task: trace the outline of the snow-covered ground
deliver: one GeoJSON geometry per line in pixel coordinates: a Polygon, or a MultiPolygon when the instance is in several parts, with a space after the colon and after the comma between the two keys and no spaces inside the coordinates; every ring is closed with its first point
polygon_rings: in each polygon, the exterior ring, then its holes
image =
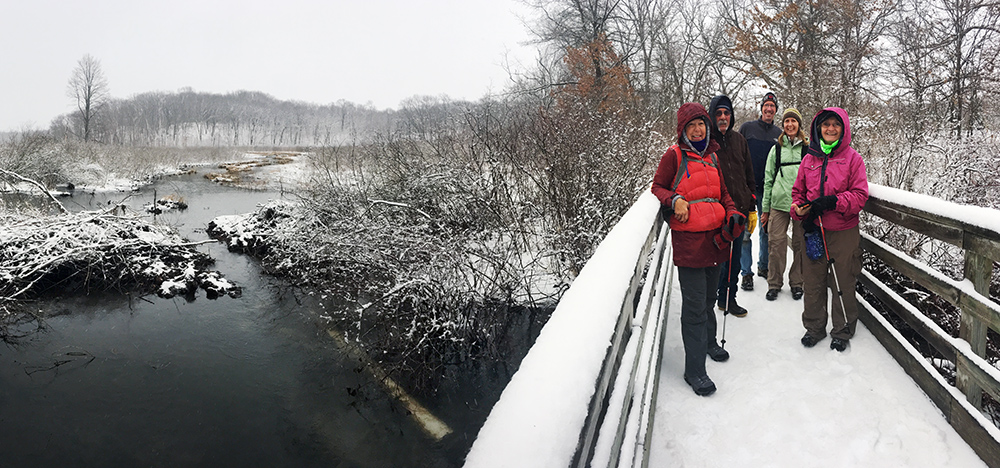
{"type": "Polygon", "coordinates": [[[834,467],[977,467],[987,466],[946,422],[945,417],[861,323],[847,351],[841,354],[829,348],[829,337],[810,350],[798,342],[804,332],[800,318],[802,302],[791,299],[787,284],[775,302],[765,301],[766,281],[756,276],[756,292],[739,291],[738,302],[750,311],[745,318],[727,318],[726,347],[733,357],[725,363],[708,362],[708,373],[719,389],[712,397],[698,397],[683,380],[683,351],[680,335],[680,293],[675,290],[669,315],[655,426],[649,467],[790,467],[811,466],[834,467]]]}

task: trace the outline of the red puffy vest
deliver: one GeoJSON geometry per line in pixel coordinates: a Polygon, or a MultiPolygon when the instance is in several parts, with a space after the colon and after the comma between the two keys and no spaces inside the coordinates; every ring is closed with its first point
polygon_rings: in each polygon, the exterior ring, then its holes
{"type": "Polygon", "coordinates": [[[667,151],[674,151],[678,158],[677,171],[673,185],[674,192],[683,197],[689,204],[689,217],[687,223],[681,223],[674,217],[670,218],[670,228],[677,231],[698,232],[714,230],[720,227],[725,219],[725,209],[720,201],[722,181],[716,158],[715,153],[700,156],[696,153],[681,149],[678,145],[674,145],[667,151]]]}

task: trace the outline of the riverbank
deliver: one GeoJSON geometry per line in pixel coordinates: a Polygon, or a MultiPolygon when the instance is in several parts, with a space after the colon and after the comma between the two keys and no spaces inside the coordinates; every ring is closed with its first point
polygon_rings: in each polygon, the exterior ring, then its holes
{"type": "MultiPolygon", "coordinates": [[[[172,209],[187,209],[182,196],[175,194],[156,197],[141,210],[130,210],[124,202],[136,191],[162,178],[192,172],[191,166],[163,168],[140,179],[105,178],[99,186],[84,173],[76,184],[68,183],[50,190],[39,182],[13,174],[7,178],[8,195],[12,192],[26,194],[27,198],[15,197],[4,199],[3,222],[0,226],[0,320],[18,321],[12,315],[26,311],[25,302],[56,291],[63,294],[76,292],[115,291],[140,297],[150,294],[165,298],[183,296],[191,299],[201,289],[208,298],[224,296],[238,297],[242,289],[210,268],[215,260],[195,247],[210,241],[189,242],[168,225],[158,223],[155,216],[172,209]],[[62,204],[76,196],[92,196],[100,192],[126,193],[121,200],[96,211],[71,212],[62,204]],[[42,193],[41,201],[31,194],[42,193]]],[[[261,189],[276,183],[293,186],[305,178],[304,164],[295,160],[303,153],[277,152],[244,153],[240,160],[215,165],[220,171],[208,171],[204,178],[220,184],[261,189]],[[252,169],[284,164],[290,168],[278,177],[219,177],[226,173],[251,173],[252,169]]],[[[0,338],[9,339],[5,326],[0,329],[0,338]]],[[[109,173],[102,169],[90,173],[109,173]]]]}

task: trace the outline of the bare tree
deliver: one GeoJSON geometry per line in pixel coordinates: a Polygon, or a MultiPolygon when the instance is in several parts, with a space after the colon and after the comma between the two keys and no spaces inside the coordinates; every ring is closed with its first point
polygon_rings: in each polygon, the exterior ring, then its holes
{"type": "Polygon", "coordinates": [[[967,136],[971,136],[974,125],[982,116],[977,113],[979,101],[978,95],[983,91],[982,86],[984,82],[997,79],[998,58],[996,53],[1000,48],[1000,4],[990,0],[940,0],[935,6],[940,9],[941,17],[938,42],[946,45],[948,66],[948,79],[951,89],[948,97],[951,123],[957,135],[962,136],[964,128],[967,132],[967,136]]]}
{"type": "Polygon", "coordinates": [[[897,0],[811,0],[803,2],[787,0],[723,0],[720,14],[735,42],[735,47],[731,49],[731,59],[747,66],[747,73],[801,108],[816,108],[832,104],[853,108],[868,97],[878,95],[870,88],[877,81],[880,49],[879,42],[890,26],[898,6],[897,0]]]}
{"type": "Polygon", "coordinates": [[[109,97],[108,83],[104,75],[98,60],[88,54],[79,60],[71,76],[68,85],[67,95],[75,101],[82,125],[82,136],[84,141],[90,141],[96,116],[109,97]]]}

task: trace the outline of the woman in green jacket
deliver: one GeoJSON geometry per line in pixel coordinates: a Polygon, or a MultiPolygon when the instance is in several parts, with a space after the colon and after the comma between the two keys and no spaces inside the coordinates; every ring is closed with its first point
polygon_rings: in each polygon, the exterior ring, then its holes
{"type": "Polygon", "coordinates": [[[802,157],[808,147],[808,138],[801,129],[802,116],[795,108],[789,108],[783,114],[782,123],[783,133],[778,140],[778,144],[771,149],[766,161],[762,206],[761,225],[766,228],[769,236],[768,279],[768,289],[766,299],[774,301],[782,287],[787,255],[788,235],[788,224],[792,223],[793,230],[791,246],[793,258],[789,273],[789,282],[793,299],[798,300],[802,298],[803,292],[802,266],[805,253],[803,247],[804,233],[801,221],[792,219],[790,215],[791,193],[802,157]]]}

